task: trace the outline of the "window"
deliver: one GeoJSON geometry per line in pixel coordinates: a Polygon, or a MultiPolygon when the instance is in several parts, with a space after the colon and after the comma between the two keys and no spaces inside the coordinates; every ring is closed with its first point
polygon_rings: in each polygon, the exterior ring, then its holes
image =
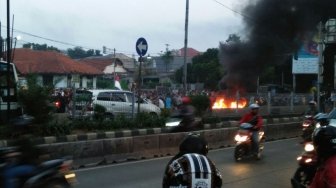
{"type": "Polygon", "coordinates": [[[112,93],[112,101],[121,102],[126,102],[125,93],[112,93]]]}
{"type": "Polygon", "coordinates": [[[97,100],[106,101],[111,101],[111,93],[109,92],[102,92],[98,94],[97,99],[97,100]]]}

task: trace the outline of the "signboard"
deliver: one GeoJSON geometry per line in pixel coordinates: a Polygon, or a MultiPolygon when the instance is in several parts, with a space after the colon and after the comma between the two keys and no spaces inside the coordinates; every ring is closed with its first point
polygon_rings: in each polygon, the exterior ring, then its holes
{"type": "Polygon", "coordinates": [[[142,57],[143,56],[147,53],[148,47],[147,41],[143,38],[139,38],[136,43],[136,50],[138,54],[138,55],[142,57]]]}
{"type": "Polygon", "coordinates": [[[318,64],[319,60],[318,55],[318,43],[316,41],[312,40],[304,43],[298,52],[296,57],[293,58],[292,69],[292,73],[295,74],[318,74],[318,64]]]}

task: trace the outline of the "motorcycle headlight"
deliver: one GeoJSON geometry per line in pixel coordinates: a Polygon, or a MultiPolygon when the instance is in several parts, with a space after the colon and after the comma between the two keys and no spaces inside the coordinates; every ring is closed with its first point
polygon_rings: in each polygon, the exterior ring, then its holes
{"type": "Polygon", "coordinates": [[[309,152],[314,150],[314,145],[310,143],[307,143],[304,148],[305,151],[309,152]]]}
{"type": "Polygon", "coordinates": [[[235,141],[239,142],[243,142],[247,140],[248,136],[246,135],[242,135],[244,136],[237,134],[235,137],[235,141]]]}
{"type": "Polygon", "coordinates": [[[309,163],[313,161],[311,160],[313,159],[309,158],[305,160],[305,163],[309,163]]]}

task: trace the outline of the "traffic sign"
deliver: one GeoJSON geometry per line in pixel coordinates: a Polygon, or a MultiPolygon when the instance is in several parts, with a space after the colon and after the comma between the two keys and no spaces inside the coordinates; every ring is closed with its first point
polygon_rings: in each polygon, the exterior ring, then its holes
{"type": "Polygon", "coordinates": [[[148,47],[147,41],[143,38],[142,37],[138,39],[136,43],[136,50],[139,56],[143,56],[147,53],[148,47]]]}

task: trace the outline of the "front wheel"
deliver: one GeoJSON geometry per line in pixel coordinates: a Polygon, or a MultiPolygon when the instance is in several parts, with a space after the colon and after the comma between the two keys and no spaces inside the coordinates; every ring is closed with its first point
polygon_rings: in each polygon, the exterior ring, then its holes
{"type": "Polygon", "coordinates": [[[304,167],[300,166],[296,171],[291,181],[292,181],[292,187],[295,188],[302,188],[309,187],[309,186],[311,182],[313,177],[311,176],[309,172],[307,172],[308,169],[304,167]]]}
{"type": "Polygon", "coordinates": [[[243,156],[245,156],[247,151],[246,150],[244,146],[242,145],[237,145],[235,148],[234,153],[234,157],[235,161],[239,161],[242,160],[243,156]]]}

